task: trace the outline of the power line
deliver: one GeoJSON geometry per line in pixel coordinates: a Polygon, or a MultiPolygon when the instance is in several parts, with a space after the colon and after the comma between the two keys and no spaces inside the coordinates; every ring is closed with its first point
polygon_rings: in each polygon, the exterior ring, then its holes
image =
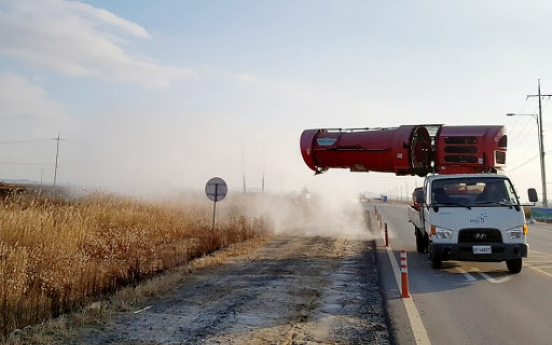
{"type": "MultiPolygon", "coordinates": [[[[21,140],[4,141],[0,141],[0,145],[25,144],[46,142],[52,140],[56,140],[56,150],[54,170],[54,181],[53,186],[55,191],[57,179],[57,173],[59,153],[60,140],[67,141],[67,139],[63,139],[60,137],[60,133],[58,133],[57,137],[53,138],[45,139],[21,140]]],[[[25,162],[9,161],[1,162],[0,160],[0,165],[19,165],[42,166],[42,171],[44,171],[44,166],[50,165],[52,163],[38,162],[25,162]]],[[[42,175],[41,178],[42,181],[42,175]]]]}
{"type": "Polygon", "coordinates": [[[529,163],[535,159],[540,155],[538,154],[536,155],[535,155],[520,165],[517,166],[511,169],[509,169],[505,172],[507,173],[510,173],[515,170],[516,170],[521,167],[529,163]]]}
{"type": "Polygon", "coordinates": [[[0,165],[47,165],[52,163],[40,162],[4,162],[0,162],[0,165]]]}
{"type": "Polygon", "coordinates": [[[30,143],[45,142],[51,140],[49,139],[37,139],[33,140],[29,140],[11,141],[0,141],[0,144],[4,145],[15,144],[23,144],[30,143]]]}
{"type": "Polygon", "coordinates": [[[538,95],[527,95],[527,98],[532,97],[538,97],[538,103],[539,109],[537,121],[539,125],[539,151],[540,159],[541,177],[543,200],[543,207],[548,209],[547,186],[546,179],[545,156],[543,140],[543,132],[542,109],[542,97],[552,97],[552,95],[544,95],[541,93],[540,78],[538,81],[538,95]]]}
{"type": "Polygon", "coordinates": [[[528,120],[522,130],[518,133],[525,133],[524,137],[522,139],[518,134],[519,141],[518,139],[517,143],[511,142],[509,146],[514,148],[509,150],[509,157],[516,157],[515,160],[519,160],[517,158],[518,156],[523,159],[527,156],[527,152],[531,152],[533,149],[534,141],[528,139],[529,135],[533,134],[535,127],[538,131],[538,127],[536,125],[529,130],[526,130],[527,125],[530,123],[528,120]]]}
{"type": "MultiPolygon", "coordinates": [[[[515,138],[511,139],[511,144],[512,146],[516,146],[516,148],[519,148],[519,144],[514,145],[514,139],[519,137],[522,133],[525,133],[525,136],[520,140],[519,141],[520,144],[524,144],[523,143],[527,144],[526,138],[533,132],[533,128],[532,127],[528,130],[526,132],[526,128],[530,122],[529,119],[526,123],[525,121],[525,126],[517,133],[520,133],[515,138]]],[[[535,125],[537,130],[538,130],[538,126],[535,124],[533,125],[535,125]]]]}
{"type": "MultiPolygon", "coordinates": [[[[520,120],[520,117],[516,117],[516,120],[514,124],[510,129],[510,132],[515,133],[519,133],[509,138],[509,141],[513,147],[518,145],[513,145],[518,137],[524,132],[530,122],[528,119],[521,130],[522,131],[514,131],[517,125],[520,120]]],[[[538,110],[538,106],[533,112],[529,112],[534,115],[538,110]]],[[[527,135],[520,141],[524,142],[527,136],[527,135]]],[[[518,113],[523,113],[523,109],[525,108],[525,105],[524,105],[521,112],[518,113]]],[[[527,97],[525,102],[527,103],[527,97]]],[[[537,125],[537,131],[538,129],[538,123],[537,125]]]]}
{"type": "MultiPolygon", "coordinates": [[[[513,130],[516,126],[520,120],[519,117],[516,117],[515,121],[511,128],[511,131],[513,131],[513,130]]],[[[528,99],[526,98],[522,107],[519,113],[524,113],[524,110],[527,104],[528,99]]],[[[516,136],[509,138],[510,143],[511,142],[514,142],[517,137],[518,136],[516,136]]]]}

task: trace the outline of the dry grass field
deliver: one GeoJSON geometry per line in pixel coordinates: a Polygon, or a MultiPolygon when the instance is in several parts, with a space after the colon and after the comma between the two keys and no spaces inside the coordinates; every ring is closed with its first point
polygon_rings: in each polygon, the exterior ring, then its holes
{"type": "Polygon", "coordinates": [[[251,211],[250,202],[245,197],[229,198],[218,204],[216,228],[212,227],[213,204],[202,195],[187,199],[157,202],[103,194],[95,194],[75,199],[35,195],[31,193],[5,193],[0,200],[0,338],[17,329],[43,322],[59,315],[77,310],[84,305],[123,287],[136,284],[159,273],[232,244],[269,233],[271,227],[264,216],[251,211]]]}

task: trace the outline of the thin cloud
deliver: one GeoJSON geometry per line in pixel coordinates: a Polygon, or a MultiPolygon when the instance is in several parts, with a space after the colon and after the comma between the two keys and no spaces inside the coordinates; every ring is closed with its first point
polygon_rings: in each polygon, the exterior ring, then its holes
{"type": "Polygon", "coordinates": [[[0,104],[3,104],[0,108],[0,119],[14,121],[24,119],[32,121],[57,121],[62,120],[63,107],[57,103],[49,99],[47,94],[42,87],[32,83],[23,77],[10,73],[8,74],[0,74],[0,89],[3,90],[0,94],[0,104]]]}
{"type": "MultiPolygon", "coordinates": [[[[0,74],[0,105],[0,127],[4,129],[0,135],[0,141],[20,141],[51,138],[61,131],[67,131],[74,125],[74,121],[69,117],[67,109],[61,104],[52,99],[42,86],[16,74],[8,73],[0,74]]],[[[0,161],[6,161],[6,156],[15,157],[7,161],[15,161],[34,162],[34,151],[38,147],[16,145],[3,145],[0,151],[0,161]]],[[[4,168],[3,173],[7,173],[4,168]]]]}
{"type": "Polygon", "coordinates": [[[0,4],[0,55],[16,58],[36,66],[62,74],[81,77],[98,77],[119,81],[136,82],[146,86],[167,87],[175,80],[197,77],[197,73],[190,69],[162,66],[153,59],[130,53],[127,48],[130,44],[129,39],[150,39],[151,37],[145,28],[117,16],[105,10],[75,1],[49,0],[29,0],[25,1],[5,0],[0,4]]]}

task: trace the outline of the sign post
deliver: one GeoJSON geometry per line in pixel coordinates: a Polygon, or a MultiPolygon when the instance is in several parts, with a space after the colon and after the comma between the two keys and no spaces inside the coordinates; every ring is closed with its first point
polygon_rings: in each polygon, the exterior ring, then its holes
{"type": "Polygon", "coordinates": [[[223,200],[227,193],[227,187],[226,182],[222,179],[218,177],[212,177],[207,183],[205,189],[206,196],[214,203],[213,210],[213,230],[215,230],[216,220],[216,203],[223,200]]]}

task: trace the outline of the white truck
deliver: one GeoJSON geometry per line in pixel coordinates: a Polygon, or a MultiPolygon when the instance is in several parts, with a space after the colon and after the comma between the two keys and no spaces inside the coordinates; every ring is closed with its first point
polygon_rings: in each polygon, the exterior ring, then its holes
{"type": "MultiPolygon", "coordinates": [[[[526,242],[527,228],[524,211],[511,181],[505,176],[487,173],[472,174],[433,175],[425,177],[423,188],[418,188],[413,192],[414,205],[408,208],[409,218],[414,223],[417,252],[427,253],[432,268],[440,268],[443,261],[451,260],[462,261],[479,261],[500,262],[505,261],[510,273],[519,273],[522,268],[522,259],[528,256],[528,246],[526,242]]],[[[537,195],[534,188],[528,190],[529,202],[537,202],[537,195]]]]}
{"type": "MultiPolygon", "coordinates": [[[[508,138],[506,127],[499,125],[484,125],[452,126],[438,124],[408,125],[387,128],[311,129],[303,131],[300,141],[301,152],[306,165],[318,175],[331,168],[346,168],[354,172],[389,172],[399,176],[410,175],[425,176],[424,186],[416,192],[417,203],[408,211],[415,228],[417,251],[428,253],[432,267],[439,268],[444,260],[489,261],[506,261],[509,272],[518,273],[522,268],[522,258],[527,257],[528,249],[526,242],[527,229],[524,212],[511,181],[505,176],[499,174],[506,165],[506,157],[508,138]]],[[[529,201],[537,202],[536,192],[532,187],[529,191],[529,201]]]]}

